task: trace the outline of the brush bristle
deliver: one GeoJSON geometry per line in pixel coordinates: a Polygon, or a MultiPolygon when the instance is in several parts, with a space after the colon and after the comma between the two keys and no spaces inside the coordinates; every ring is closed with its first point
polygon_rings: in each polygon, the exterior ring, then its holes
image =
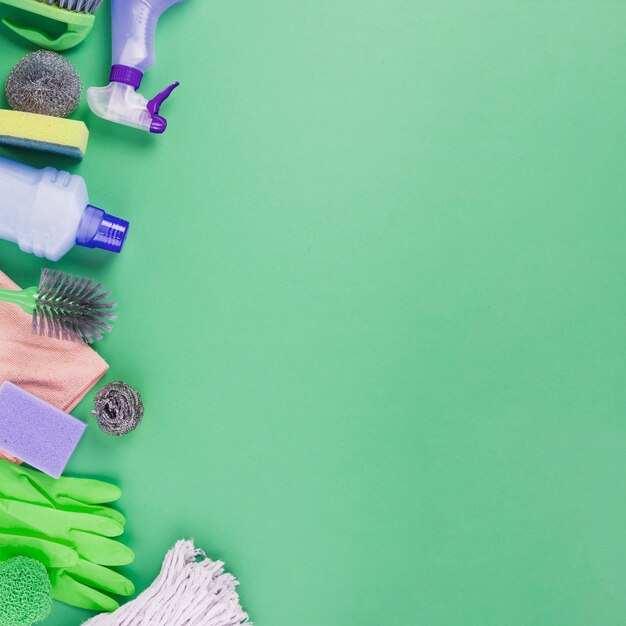
{"type": "Polygon", "coordinates": [[[33,331],[37,334],[66,340],[89,343],[102,338],[104,334],[112,329],[111,322],[117,317],[110,311],[117,305],[109,300],[110,292],[105,290],[101,284],[89,278],[75,276],[58,271],[43,269],[35,309],[33,313],[33,331]]]}
{"type": "Polygon", "coordinates": [[[95,13],[101,4],[103,0],[38,0],[44,4],[55,5],[59,7],[59,8],[77,12],[88,13],[95,13]]]}

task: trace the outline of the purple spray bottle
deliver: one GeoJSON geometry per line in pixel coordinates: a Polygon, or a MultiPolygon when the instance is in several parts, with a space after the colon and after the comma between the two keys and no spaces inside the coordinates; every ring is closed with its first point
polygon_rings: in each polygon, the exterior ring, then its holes
{"type": "Polygon", "coordinates": [[[107,120],[159,134],[164,133],[168,123],[159,113],[162,104],[180,83],[173,83],[148,102],[137,90],[141,83],[143,75],[155,62],[155,34],[159,17],[170,7],[184,0],[112,0],[113,64],[110,76],[110,84],[103,88],[90,88],[87,92],[89,106],[95,114],[107,120]]]}

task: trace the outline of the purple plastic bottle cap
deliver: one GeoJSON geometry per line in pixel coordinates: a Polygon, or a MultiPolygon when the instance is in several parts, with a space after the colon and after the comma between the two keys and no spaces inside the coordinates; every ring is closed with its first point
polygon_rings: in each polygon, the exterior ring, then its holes
{"type": "Polygon", "coordinates": [[[124,65],[113,65],[110,74],[110,82],[117,82],[129,85],[133,87],[136,91],[140,86],[143,78],[143,74],[139,69],[124,65]]]}
{"type": "Polygon", "coordinates": [[[89,204],[85,210],[78,229],[76,241],[77,244],[89,248],[99,248],[117,253],[121,252],[123,246],[129,229],[129,222],[105,213],[104,211],[89,204]]]}

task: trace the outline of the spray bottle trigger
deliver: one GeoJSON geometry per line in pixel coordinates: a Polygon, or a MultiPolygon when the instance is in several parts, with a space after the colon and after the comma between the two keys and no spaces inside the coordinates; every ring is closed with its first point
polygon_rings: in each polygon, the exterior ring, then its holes
{"type": "Polygon", "coordinates": [[[152,117],[152,121],[150,129],[150,133],[161,134],[166,130],[167,124],[166,119],[159,115],[160,109],[163,103],[168,99],[171,94],[180,84],[179,82],[175,82],[159,93],[153,99],[148,102],[147,107],[148,111],[152,117]]]}

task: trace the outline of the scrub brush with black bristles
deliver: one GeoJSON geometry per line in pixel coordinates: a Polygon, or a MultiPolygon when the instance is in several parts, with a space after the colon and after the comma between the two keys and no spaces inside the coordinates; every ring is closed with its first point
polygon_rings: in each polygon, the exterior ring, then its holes
{"type": "Polygon", "coordinates": [[[102,338],[104,334],[112,329],[111,323],[116,317],[111,311],[117,304],[109,300],[110,292],[105,290],[101,284],[89,278],[75,276],[58,271],[43,269],[39,286],[26,289],[20,291],[0,289],[0,301],[17,305],[32,316],[33,334],[44,335],[54,338],[78,342],[91,343],[102,338]]]}
{"type": "Polygon", "coordinates": [[[55,5],[60,8],[76,12],[91,13],[95,13],[102,2],[102,0],[37,0],[44,4],[55,5]]]}
{"type": "Polygon", "coordinates": [[[6,26],[32,43],[40,47],[59,52],[69,49],[79,44],[88,36],[92,29],[95,21],[95,14],[103,0],[0,0],[1,3],[21,9],[26,12],[47,18],[67,25],[67,29],[59,36],[54,36],[37,27],[20,24],[9,18],[1,20],[6,26]]]}

